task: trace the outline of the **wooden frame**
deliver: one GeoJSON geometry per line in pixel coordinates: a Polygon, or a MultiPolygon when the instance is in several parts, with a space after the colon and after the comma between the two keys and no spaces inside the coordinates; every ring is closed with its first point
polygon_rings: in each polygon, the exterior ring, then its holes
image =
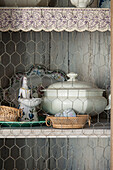
{"type": "Polygon", "coordinates": [[[110,165],[111,168],[109,169],[113,170],[113,0],[111,0],[111,167],[110,165]]]}

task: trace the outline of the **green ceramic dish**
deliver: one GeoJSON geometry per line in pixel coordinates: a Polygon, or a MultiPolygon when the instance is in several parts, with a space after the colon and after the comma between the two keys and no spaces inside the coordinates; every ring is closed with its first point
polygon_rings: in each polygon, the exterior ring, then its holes
{"type": "Polygon", "coordinates": [[[0,121],[0,127],[32,127],[41,126],[45,125],[45,121],[36,121],[22,122],[6,122],[0,121]]]}

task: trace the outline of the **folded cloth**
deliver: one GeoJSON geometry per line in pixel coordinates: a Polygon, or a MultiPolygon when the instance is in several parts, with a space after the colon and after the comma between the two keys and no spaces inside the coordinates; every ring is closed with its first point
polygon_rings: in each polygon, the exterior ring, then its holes
{"type": "Polygon", "coordinates": [[[72,109],[67,109],[65,110],[61,113],[59,113],[55,114],[55,117],[76,117],[76,114],[74,110],[72,109]]]}

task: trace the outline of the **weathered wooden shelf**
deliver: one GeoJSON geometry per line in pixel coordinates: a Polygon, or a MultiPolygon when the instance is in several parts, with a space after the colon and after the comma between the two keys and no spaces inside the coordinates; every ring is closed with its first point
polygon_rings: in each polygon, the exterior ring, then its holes
{"type": "Polygon", "coordinates": [[[41,128],[25,128],[27,129],[20,128],[14,129],[16,128],[9,128],[11,129],[4,128],[0,130],[0,138],[57,138],[88,138],[86,137],[90,138],[97,137],[106,138],[110,137],[110,129],[106,129],[101,128],[93,129],[86,128],[82,129],[58,129],[43,127],[39,127],[41,128]]]}
{"type": "Polygon", "coordinates": [[[31,31],[29,30],[40,31],[42,30],[47,31],[59,31],[57,32],[64,31],[69,31],[67,32],[78,31],[80,32],[85,31],[91,31],[91,32],[95,31],[99,31],[103,32],[106,31],[110,31],[110,9],[104,8],[105,9],[99,8],[5,8],[1,7],[0,10],[0,31],[9,31],[7,30],[16,31],[22,30],[25,31],[31,31]]]}

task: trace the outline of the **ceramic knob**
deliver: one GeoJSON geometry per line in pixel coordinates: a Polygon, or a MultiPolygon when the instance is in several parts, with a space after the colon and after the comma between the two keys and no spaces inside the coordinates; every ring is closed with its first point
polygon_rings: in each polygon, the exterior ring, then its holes
{"type": "Polygon", "coordinates": [[[78,79],[76,79],[78,76],[78,74],[72,72],[66,75],[70,78],[69,79],[68,81],[76,81],[78,79]]]}

